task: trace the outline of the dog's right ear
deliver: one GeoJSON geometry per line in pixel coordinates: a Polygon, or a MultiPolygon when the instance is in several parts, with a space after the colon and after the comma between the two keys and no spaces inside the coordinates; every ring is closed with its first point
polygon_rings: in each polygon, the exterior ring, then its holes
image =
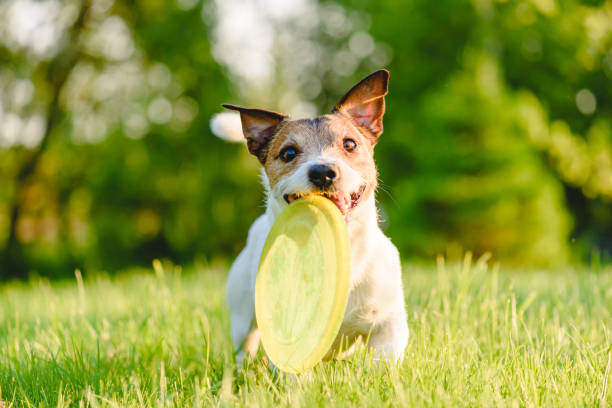
{"type": "Polygon", "coordinates": [[[265,162],[266,152],[266,146],[278,129],[279,124],[288,117],[283,114],[271,111],[260,109],[254,109],[236,105],[228,104],[221,105],[225,108],[239,112],[241,118],[243,133],[247,141],[247,145],[249,152],[257,157],[262,164],[265,162]]]}

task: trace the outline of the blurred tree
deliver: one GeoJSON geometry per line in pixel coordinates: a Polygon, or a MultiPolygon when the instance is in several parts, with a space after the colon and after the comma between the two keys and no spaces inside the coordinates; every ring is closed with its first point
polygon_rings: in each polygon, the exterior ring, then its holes
{"type": "Polygon", "coordinates": [[[22,246],[18,240],[18,223],[21,219],[23,207],[21,197],[25,195],[25,190],[30,179],[39,164],[40,159],[44,153],[51,137],[56,131],[56,127],[61,119],[63,113],[60,104],[60,93],[69,75],[79,58],[79,52],[76,43],[76,39],[84,25],[85,18],[89,10],[89,2],[81,6],[71,27],[66,32],[65,37],[66,46],[58,52],[55,57],[46,63],[43,70],[49,95],[46,120],[39,131],[40,135],[40,140],[31,152],[26,153],[15,170],[13,198],[8,205],[8,235],[0,263],[10,273],[16,276],[25,277],[28,271],[28,266],[22,250],[22,246]]]}
{"type": "Polygon", "coordinates": [[[206,254],[232,252],[238,244],[232,232],[211,234],[211,226],[222,227],[224,223],[244,225],[257,209],[257,199],[245,200],[245,211],[225,197],[227,191],[240,191],[241,179],[227,175],[222,163],[235,161],[237,174],[245,170],[238,159],[239,148],[229,149],[217,139],[209,136],[208,119],[228,93],[224,75],[211,57],[205,28],[195,3],[187,9],[178,4],[94,0],[90,3],[16,0],[5,6],[0,15],[11,22],[2,49],[3,60],[10,62],[2,68],[6,92],[2,92],[9,109],[4,114],[16,125],[4,127],[1,176],[0,244],[3,248],[0,276],[18,276],[33,270],[49,275],[71,275],[71,267],[112,268],[143,262],[158,256],[191,256],[203,247],[206,254]],[[57,47],[41,50],[36,49],[36,41],[46,34],[45,23],[60,31],[57,47]],[[21,82],[33,89],[34,96],[20,106],[9,100],[11,92],[21,82]],[[21,18],[39,17],[23,37],[31,41],[18,42],[19,32],[11,36],[10,27],[22,24],[21,18]],[[46,123],[40,130],[28,125],[28,114],[33,111],[46,123]],[[230,208],[212,208],[214,198],[231,204],[230,208]],[[27,131],[34,133],[30,144],[27,131]]]}
{"type": "Polygon", "coordinates": [[[396,157],[412,169],[409,176],[387,163],[386,171],[398,177],[389,179],[398,198],[397,206],[388,206],[390,217],[394,222],[388,227],[392,236],[398,236],[402,246],[417,254],[432,254],[445,251],[450,245],[461,246],[481,254],[489,250],[507,262],[541,265],[568,262],[567,238],[571,225],[564,203],[562,186],[537,152],[531,146],[520,121],[518,98],[504,88],[496,61],[486,55],[475,53],[466,59],[465,68],[449,77],[445,83],[424,93],[420,106],[416,107],[414,127],[407,132],[402,129],[402,123],[390,123],[389,133],[404,135],[392,140],[387,147],[396,157]],[[408,159],[400,158],[408,153],[408,159]]]}
{"type": "Polygon", "coordinates": [[[603,1],[551,0],[398,1],[366,2],[362,0],[281,2],[269,0],[179,0],[168,2],[137,0],[5,0],[0,9],[0,277],[21,276],[32,271],[51,276],[68,276],[74,267],[112,270],[132,264],[148,264],[153,257],[169,257],[181,262],[234,256],[243,245],[248,226],[262,210],[263,194],[258,182],[259,166],[242,145],[230,145],[210,134],[209,120],[223,102],[236,102],[276,109],[298,116],[327,112],[347,88],[363,75],[386,65],[392,72],[384,136],[376,151],[383,184],[379,199],[388,217],[387,230],[405,257],[429,256],[457,245],[480,252],[491,251],[506,262],[553,263],[568,260],[568,236],[577,237],[577,254],[583,257],[593,248],[612,248],[612,94],[612,4],[603,1]]]}
{"type": "Polygon", "coordinates": [[[356,0],[344,3],[372,15],[372,36],[389,44],[394,51],[394,58],[389,67],[392,73],[386,128],[387,143],[381,143],[378,152],[382,178],[389,186],[394,199],[391,203],[381,196],[390,217],[389,232],[407,256],[437,253],[453,242],[478,251],[490,250],[507,261],[545,263],[567,260],[568,235],[576,236],[582,248],[574,253],[584,258],[592,248],[612,249],[612,222],[609,189],[612,182],[610,160],[611,139],[612,7],[609,2],[549,1],[424,1],[368,3],[356,0]],[[567,205],[575,217],[574,230],[568,216],[567,205]]]}

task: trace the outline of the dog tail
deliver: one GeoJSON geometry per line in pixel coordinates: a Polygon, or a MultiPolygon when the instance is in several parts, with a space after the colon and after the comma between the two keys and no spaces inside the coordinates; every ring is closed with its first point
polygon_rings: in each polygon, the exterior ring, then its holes
{"type": "Polygon", "coordinates": [[[222,112],[214,115],[213,116],[210,121],[210,129],[216,136],[227,141],[234,142],[244,142],[245,140],[243,134],[240,116],[238,113],[230,112],[222,112]]]}

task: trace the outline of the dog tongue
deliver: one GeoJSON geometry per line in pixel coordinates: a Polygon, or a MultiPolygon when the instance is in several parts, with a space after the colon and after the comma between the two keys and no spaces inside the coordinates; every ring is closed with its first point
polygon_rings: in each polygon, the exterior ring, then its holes
{"type": "Polygon", "coordinates": [[[351,196],[344,194],[340,193],[337,193],[333,194],[328,196],[328,197],[338,208],[343,215],[346,215],[350,207],[351,202],[350,197],[351,196]]]}

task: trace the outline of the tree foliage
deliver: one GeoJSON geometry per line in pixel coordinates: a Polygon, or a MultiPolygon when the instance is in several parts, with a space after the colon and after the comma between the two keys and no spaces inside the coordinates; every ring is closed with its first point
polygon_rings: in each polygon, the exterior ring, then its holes
{"type": "Polygon", "coordinates": [[[148,264],[153,257],[168,257],[181,262],[232,258],[242,248],[249,225],[263,209],[263,192],[258,183],[259,165],[240,144],[229,144],[211,135],[209,120],[223,102],[235,102],[300,114],[326,113],[346,89],[366,73],[383,66],[392,71],[384,133],[375,153],[383,182],[378,198],[384,213],[384,227],[405,257],[426,257],[460,246],[480,253],[490,251],[505,262],[544,264],[587,258],[593,250],[609,251],[612,245],[612,7],[609,2],[564,0],[452,1],[319,2],[307,0],[288,7],[261,0],[247,4],[230,0],[160,2],[116,0],[56,1],[9,0],[0,5],[0,273],[0,277],[25,276],[32,271],[51,276],[69,275],[74,267],[111,270],[133,264],[148,264]]]}

